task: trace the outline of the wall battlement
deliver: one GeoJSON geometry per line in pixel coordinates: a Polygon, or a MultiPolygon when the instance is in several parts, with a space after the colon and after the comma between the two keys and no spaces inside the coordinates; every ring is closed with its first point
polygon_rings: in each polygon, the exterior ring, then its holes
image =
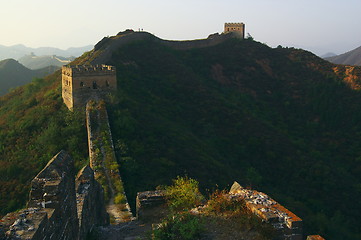
{"type": "Polygon", "coordinates": [[[64,102],[69,109],[72,110],[75,108],[80,108],[84,107],[89,100],[94,99],[100,98],[107,99],[107,96],[112,92],[116,90],[117,86],[116,73],[116,69],[114,66],[104,65],[80,65],[72,66],[68,65],[62,67],[62,97],[64,102]]]}
{"type": "Polygon", "coordinates": [[[114,75],[116,71],[115,67],[114,66],[104,65],[77,65],[73,66],[67,65],[68,66],[63,66],[62,70],[62,74],[69,76],[84,75],[84,74],[97,76],[100,75],[114,75]]]}
{"type": "Polygon", "coordinates": [[[224,28],[224,33],[228,33],[232,32],[237,34],[244,39],[245,35],[245,24],[243,23],[225,23],[224,28]]]}

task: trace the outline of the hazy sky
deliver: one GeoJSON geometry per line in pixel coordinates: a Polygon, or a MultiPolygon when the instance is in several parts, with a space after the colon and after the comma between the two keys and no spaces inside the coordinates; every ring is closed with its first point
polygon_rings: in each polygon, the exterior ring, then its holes
{"type": "Polygon", "coordinates": [[[246,23],[246,29],[256,40],[274,47],[278,45],[299,47],[307,49],[319,54],[329,52],[342,53],[361,46],[361,0],[212,0],[103,0],[99,1],[91,0],[0,0],[0,45],[8,45],[23,44],[30,47],[49,46],[63,48],[83,46],[96,43],[105,36],[111,36],[128,28],[136,30],[141,28],[158,36],[165,39],[187,39],[204,38],[213,33],[223,31],[223,23],[228,22],[242,22],[246,23]]]}

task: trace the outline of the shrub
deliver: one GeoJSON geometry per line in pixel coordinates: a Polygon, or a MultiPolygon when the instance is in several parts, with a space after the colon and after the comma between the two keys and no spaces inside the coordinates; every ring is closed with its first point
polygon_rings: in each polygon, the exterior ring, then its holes
{"type": "Polygon", "coordinates": [[[114,203],[117,204],[122,204],[126,203],[126,200],[124,195],[120,193],[119,193],[115,196],[114,201],[114,203]]]}
{"type": "Polygon", "coordinates": [[[200,205],[204,198],[199,190],[199,184],[196,180],[186,177],[177,177],[177,179],[173,180],[173,185],[165,187],[165,196],[167,200],[169,206],[171,210],[176,211],[183,210],[187,210],[200,205]]]}
{"type": "Polygon", "coordinates": [[[211,213],[221,214],[226,213],[238,214],[239,213],[247,214],[248,213],[243,199],[231,199],[225,190],[221,191],[220,190],[216,190],[210,197],[209,201],[208,202],[206,210],[211,213]]]}

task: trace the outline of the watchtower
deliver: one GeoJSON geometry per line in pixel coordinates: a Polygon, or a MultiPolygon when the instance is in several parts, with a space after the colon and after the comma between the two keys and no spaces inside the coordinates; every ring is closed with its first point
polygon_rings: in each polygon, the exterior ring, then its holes
{"type": "Polygon", "coordinates": [[[72,110],[79,107],[84,107],[89,100],[93,98],[104,98],[117,88],[116,74],[116,70],[114,66],[104,65],[79,65],[73,66],[67,65],[62,67],[62,97],[64,102],[69,109],[72,110]]]}
{"type": "Polygon", "coordinates": [[[243,40],[245,37],[245,24],[243,23],[225,23],[224,28],[224,33],[233,32],[239,34],[239,35],[243,40]]]}

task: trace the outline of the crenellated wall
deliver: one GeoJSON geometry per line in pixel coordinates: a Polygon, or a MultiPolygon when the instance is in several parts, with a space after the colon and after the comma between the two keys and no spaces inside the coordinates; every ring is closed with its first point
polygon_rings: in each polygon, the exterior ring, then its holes
{"type": "Polygon", "coordinates": [[[7,214],[0,222],[0,239],[17,239],[40,240],[65,240],[84,239],[90,230],[95,226],[109,223],[109,218],[105,211],[105,206],[103,198],[103,192],[99,184],[94,179],[94,174],[90,167],[86,167],[81,170],[75,182],[73,160],[65,151],[61,151],[51,159],[44,169],[32,180],[28,205],[27,209],[7,214]]]}
{"type": "Polygon", "coordinates": [[[224,33],[228,33],[232,32],[238,34],[239,36],[240,37],[244,39],[245,35],[245,24],[243,23],[225,23],[224,28],[224,33]]]}
{"type": "Polygon", "coordinates": [[[106,99],[107,95],[113,91],[117,89],[116,71],[115,67],[107,65],[80,65],[72,66],[68,65],[62,67],[62,96],[63,100],[67,107],[71,110],[75,108],[85,107],[86,103],[91,99],[101,97],[106,99]]]}

